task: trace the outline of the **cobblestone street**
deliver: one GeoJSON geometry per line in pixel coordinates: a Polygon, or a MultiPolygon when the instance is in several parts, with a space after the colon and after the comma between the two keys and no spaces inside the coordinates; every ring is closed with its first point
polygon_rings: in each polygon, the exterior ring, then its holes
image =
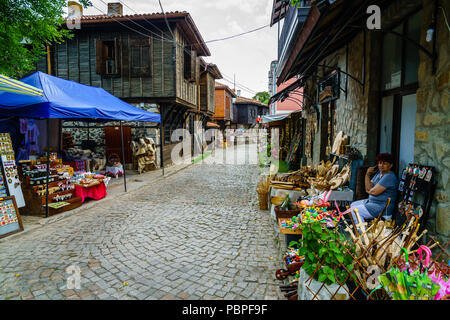
{"type": "Polygon", "coordinates": [[[88,209],[35,230],[0,241],[0,299],[195,299],[282,299],[274,276],[275,270],[281,267],[270,214],[266,211],[260,211],[255,190],[258,177],[257,165],[220,165],[196,164],[154,184],[148,184],[137,190],[110,199],[88,209]],[[65,269],[71,265],[81,267],[81,288],[68,290],[67,279],[71,276],[65,269]]]}

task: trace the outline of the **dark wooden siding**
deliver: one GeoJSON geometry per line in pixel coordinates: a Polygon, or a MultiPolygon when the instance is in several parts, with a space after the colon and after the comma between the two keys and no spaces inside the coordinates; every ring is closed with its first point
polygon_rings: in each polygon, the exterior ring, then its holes
{"type": "MultiPolygon", "coordinates": [[[[199,96],[198,89],[199,83],[195,82],[190,82],[184,78],[184,46],[187,45],[187,41],[178,28],[176,28],[174,33],[177,40],[177,42],[181,45],[177,45],[176,50],[176,97],[184,101],[197,107],[199,106],[199,96]]],[[[200,62],[196,59],[196,64],[200,62]]],[[[197,69],[197,66],[194,67],[197,69]]]]}
{"type": "Polygon", "coordinates": [[[200,81],[200,110],[209,112],[214,113],[215,111],[215,79],[208,71],[201,76],[200,81]]]}
{"type": "MultiPolygon", "coordinates": [[[[154,38],[150,40],[151,52],[151,76],[134,78],[130,76],[129,67],[129,45],[131,39],[146,39],[145,37],[123,31],[97,31],[89,29],[75,32],[75,37],[53,47],[53,58],[52,65],[53,75],[85,84],[103,88],[112,94],[120,98],[139,98],[143,97],[156,98],[175,98],[175,88],[174,77],[175,67],[173,61],[172,43],[167,41],[154,38]],[[112,40],[116,39],[120,45],[119,52],[119,64],[120,76],[115,77],[98,75],[96,71],[96,40],[112,40]]],[[[48,73],[47,62],[44,55],[37,65],[37,70],[48,73]]],[[[161,33],[164,38],[168,39],[171,34],[161,33]]],[[[187,102],[197,101],[194,99],[187,102]]]]}

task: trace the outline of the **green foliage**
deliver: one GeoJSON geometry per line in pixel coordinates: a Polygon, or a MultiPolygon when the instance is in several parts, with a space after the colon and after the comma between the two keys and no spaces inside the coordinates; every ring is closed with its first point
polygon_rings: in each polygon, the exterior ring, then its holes
{"type": "Polygon", "coordinates": [[[290,5],[293,6],[297,6],[297,7],[301,5],[303,1],[304,0],[290,0],[290,5]]]}
{"type": "MultiPolygon", "coordinates": [[[[302,268],[310,275],[315,272],[314,278],[320,282],[324,282],[328,285],[336,282],[336,278],[342,284],[346,279],[349,273],[342,267],[342,263],[350,272],[353,268],[353,260],[351,256],[344,247],[345,238],[342,234],[337,233],[336,231],[323,228],[319,222],[306,224],[302,226],[303,239],[302,242],[291,242],[288,246],[299,248],[299,254],[306,257],[302,268]],[[323,266],[316,271],[318,264],[323,266]]],[[[350,252],[354,253],[354,248],[350,243],[345,246],[350,252]]]]}
{"type": "Polygon", "coordinates": [[[257,100],[261,102],[261,103],[268,104],[270,99],[270,94],[268,92],[264,91],[263,92],[259,92],[252,98],[255,100],[257,100]]]}
{"type": "MultiPolygon", "coordinates": [[[[63,9],[67,6],[67,0],[1,0],[0,5],[0,51],[2,55],[0,62],[0,74],[4,74],[13,77],[20,77],[24,75],[35,68],[35,64],[46,51],[46,44],[63,42],[65,38],[70,38],[70,31],[61,27],[64,22],[64,13],[63,9]]],[[[92,4],[88,0],[79,0],[86,7],[92,4]]]]}

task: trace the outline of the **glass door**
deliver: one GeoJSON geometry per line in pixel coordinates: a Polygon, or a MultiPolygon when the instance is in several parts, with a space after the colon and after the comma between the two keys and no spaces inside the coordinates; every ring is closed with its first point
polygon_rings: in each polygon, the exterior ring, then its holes
{"type": "Polygon", "coordinates": [[[414,153],[415,135],[416,113],[417,111],[416,94],[411,94],[402,97],[401,120],[400,126],[401,126],[400,136],[399,161],[399,167],[400,171],[404,168],[410,163],[414,163],[414,153]]]}
{"type": "Polygon", "coordinates": [[[382,99],[381,121],[380,128],[380,153],[392,153],[392,128],[393,118],[394,100],[394,96],[387,96],[382,99]]]}

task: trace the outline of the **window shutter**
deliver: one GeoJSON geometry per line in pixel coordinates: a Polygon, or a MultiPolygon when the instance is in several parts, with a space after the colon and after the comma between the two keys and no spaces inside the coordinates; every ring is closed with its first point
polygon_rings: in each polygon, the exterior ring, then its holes
{"type": "Polygon", "coordinates": [[[146,46],[142,46],[141,49],[141,57],[142,77],[150,77],[151,75],[151,55],[150,46],[148,45],[146,46]]]}
{"type": "Polygon", "coordinates": [[[195,82],[198,83],[200,82],[200,78],[201,74],[200,69],[200,59],[198,56],[196,59],[195,70],[196,74],[195,78],[195,82]]]}
{"type": "Polygon", "coordinates": [[[189,79],[192,83],[193,82],[196,80],[196,65],[197,55],[196,51],[192,50],[190,51],[191,55],[190,54],[191,61],[191,65],[189,79]]]}
{"type": "Polygon", "coordinates": [[[144,56],[142,58],[143,62],[144,72],[143,76],[146,77],[151,77],[152,75],[152,56],[151,51],[151,38],[149,38],[146,44],[143,49],[142,55],[144,56]]]}
{"type": "Polygon", "coordinates": [[[105,63],[104,58],[103,41],[100,40],[96,40],[96,73],[101,75],[105,74],[106,70],[106,66],[105,63]]]}
{"type": "Polygon", "coordinates": [[[121,45],[121,64],[122,72],[123,72],[122,76],[128,77],[129,76],[130,66],[129,47],[130,43],[129,45],[128,41],[122,40],[121,45]]]}
{"type": "Polygon", "coordinates": [[[121,73],[120,56],[120,51],[121,53],[120,46],[120,41],[118,38],[114,38],[114,50],[115,50],[114,54],[115,64],[115,68],[116,74],[120,74],[121,73]]]}
{"type": "Polygon", "coordinates": [[[184,61],[184,78],[187,80],[189,80],[190,76],[191,65],[191,57],[189,53],[190,52],[186,46],[183,51],[184,61]]]}
{"type": "Polygon", "coordinates": [[[134,77],[139,77],[140,75],[140,73],[139,68],[141,64],[140,59],[140,47],[135,45],[131,45],[130,48],[130,60],[131,76],[134,77]]]}

